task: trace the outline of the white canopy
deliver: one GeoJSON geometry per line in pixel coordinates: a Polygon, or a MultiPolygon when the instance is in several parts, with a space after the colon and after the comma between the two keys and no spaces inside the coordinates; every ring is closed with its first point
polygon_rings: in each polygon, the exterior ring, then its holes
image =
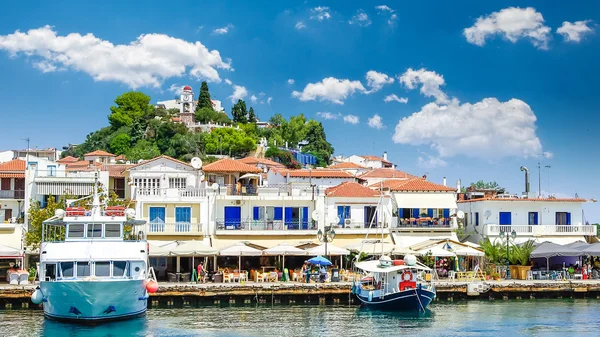
{"type": "Polygon", "coordinates": [[[400,255],[415,254],[416,252],[407,247],[402,246],[398,245],[395,245],[393,251],[393,255],[400,255]]]}
{"type": "Polygon", "coordinates": [[[277,246],[267,249],[263,251],[264,255],[277,256],[281,255],[284,256],[288,255],[289,256],[302,256],[307,255],[307,251],[293,246],[286,243],[282,243],[277,246]]]}
{"type": "Polygon", "coordinates": [[[483,256],[486,254],[485,253],[479,250],[472,248],[473,247],[462,246],[454,250],[454,253],[458,256],[483,256]]]}
{"type": "Polygon", "coordinates": [[[325,244],[322,244],[322,245],[312,248],[307,251],[309,256],[317,256],[322,255],[320,256],[331,255],[349,255],[351,251],[345,250],[347,249],[340,248],[331,244],[327,244],[327,252],[325,252],[325,244]]]}
{"type": "Polygon", "coordinates": [[[394,248],[394,244],[387,242],[361,242],[355,243],[350,245],[346,247],[348,250],[363,253],[374,255],[390,254],[394,248]]]}
{"type": "Polygon", "coordinates": [[[23,256],[23,252],[19,249],[3,245],[0,245],[0,257],[21,257],[23,256]]]}
{"type": "Polygon", "coordinates": [[[456,254],[447,250],[442,248],[442,247],[438,245],[436,246],[430,247],[417,251],[417,255],[425,256],[426,255],[431,254],[431,256],[438,257],[454,257],[457,255],[456,254]]]}
{"type": "Polygon", "coordinates": [[[261,256],[263,251],[248,246],[240,241],[239,243],[224,249],[218,253],[222,256],[261,256]]]}
{"type": "Polygon", "coordinates": [[[160,246],[155,245],[151,243],[149,243],[149,256],[153,257],[157,257],[168,256],[169,254],[169,250],[164,248],[160,246]]]}
{"type": "Polygon", "coordinates": [[[171,254],[179,256],[184,256],[201,255],[199,256],[216,255],[218,252],[218,250],[209,246],[201,241],[192,240],[183,243],[174,248],[170,250],[171,254]]]}
{"type": "Polygon", "coordinates": [[[370,261],[358,262],[354,265],[360,269],[368,272],[372,272],[387,273],[400,270],[407,269],[416,269],[421,270],[430,271],[431,269],[423,265],[419,264],[413,266],[403,265],[384,267],[381,266],[378,260],[372,260],[370,261]]]}
{"type": "Polygon", "coordinates": [[[394,197],[399,207],[406,208],[437,208],[456,209],[457,207],[456,198],[453,192],[444,192],[442,193],[438,192],[434,193],[428,192],[413,193],[399,192],[394,192],[394,197]]]}
{"type": "Polygon", "coordinates": [[[247,173],[239,177],[239,179],[250,178],[258,178],[262,177],[258,174],[247,173]]]}

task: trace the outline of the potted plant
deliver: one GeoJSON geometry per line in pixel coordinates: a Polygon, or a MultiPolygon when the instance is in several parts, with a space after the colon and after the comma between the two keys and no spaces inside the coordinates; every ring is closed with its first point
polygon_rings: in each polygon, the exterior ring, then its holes
{"type": "Polygon", "coordinates": [[[517,270],[518,270],[517,274],[519,279],[524,280],[527,278],[527,272],[531,269],[530,260],[530,256],[535,248],[533,240],[529,240],[520,246],[516,246],[512,253],[516,256],[517,264],[518,262],[517,270]]]}
{"type": "Polygon", "coordinates": [[[492,275],[492,278],[497,281],[500,279],[500,275],[496,272],[495,271],[492,275]]]}
{"type": "Polygon", "coordinates": [[[28,279],[30,283],[34,282],[37,271],[36,267],[32,267],[34,266],[30,267],[28,271],[29,275],[28,274],[28,279]]]}

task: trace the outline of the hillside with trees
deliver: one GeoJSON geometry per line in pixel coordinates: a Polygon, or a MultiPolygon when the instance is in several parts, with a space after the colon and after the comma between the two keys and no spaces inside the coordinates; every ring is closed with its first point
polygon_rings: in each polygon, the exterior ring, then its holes
{"type": "Polygon", "coordinates": [[[290,117],[288,121],[279,113],[269,119],[270,127],[261,128],[257,127],[258,117],[253,107],[248,108],[244,100],[239,100],[232,106],[231,119],[226,113],[213,110],[208,84],[202,81],[195,113],[195,121],[203,124],[214,123],[231,126],[226,128],[214,128],[211,133],[190,131],[186,126],[175,118],[179,115],[179,110],[156,108],[151,103],[151,98],[143,93],[133,91],[124,93],[115,99],[115,105],[111,107],[108,117],[109,125],[87,135],[84,142],[64,152],[63,157],[69,155],[80,158],[86,153],[96,150],[104,150],[117,155],[123,154],[132,162],[142,159],[149,159],[164,154],[187,162],[195,155],[209,160],[212,155],[229,155],[235,157],[243,157],[254,151],[260,139],[265,138],[272,149],[271,158],[278,159],[290,167],[297,167],[297,162],[277,148],[286,145],[290,148],[294,148],[300,143],[304,144],[301,151],[313,154],[317,159],[319,166],[327,165],[334,150],[332,146],[327,140],[325,130],[320,122],[307,118],[302,114],[290,117]]]}

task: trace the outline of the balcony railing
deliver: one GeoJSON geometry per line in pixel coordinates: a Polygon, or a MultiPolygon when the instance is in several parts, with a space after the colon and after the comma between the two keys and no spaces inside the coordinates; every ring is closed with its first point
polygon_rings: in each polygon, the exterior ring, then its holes
{"type": "Polygon", "coordinates": [[[504,225],[486,224],[483,231],[484,235],[491,236],[498,236],[502,232],[508,233],[515,231],[517,235],[538,236],[542,236],[546,235],[550,236],[555,235],[596,235],[596,227],[592,225],[504,225]]]}
{"type": "Polygon", "coordinates": [[[413,218],[409,219],[398,219],[397,225],[392,227],[401,228],[447,228],[451,227],[451,223],[449,218],[443,218],[445,219],[439,218],[413,218]]]}
{"type": "Polygon", "coordinates": [[[180,235],[189,234],[203,234],[203,228],[202,224],[198,223],[148,223],[148,234],[163,234],[167,235],[172,234],[180,235]]]}
{"type": "Polygon", "coordinates": [[[0,190],[0,199],[24,199],[25,195],[25,191],[23,190],[0,190]]]}
{"type": "MultiPolygon", "coordinates": [[[[218,194],[223,195],[228,195],[232,196],[236,195],[245,196],[254,196],[258,195],[273,196],[311,196],[313,192],[313,187],[306,185],[276,184],[278,185],[263,185],[259,186],[255,185],[224,185],[220,186],[218,194]]],[[[314,190],[315,196],[318,196],[319,192],[319,188],[315,185],[314,190]]]]}
{"type": "Polygon", "coordinates": [[[269,230],[316,230],[317,225],[310,221],[305,221],[293,220],[289,221],[277,220],[246,220],[216,219],[217,230],[262,230],[260,231],[269,230]]]}
{"type": "Polygon", "coordinates": [[[137,196],[151,197],[172,198],[188,198],[201,197],[206,196],[206,190],[202,188],[185,188],[181,189],[175,188],[140,188],[136,190],[137,196]]]}
{"type": "Polygon", "coordinates": [[[366,224],[364,220],[349,219],[344,219],[340,222],[342,223],[334,224],[333,226],[334,228],[353,229],[379,228],[381,228],[381,223],[376,223],[375,221],[372,225],[370,222],[366,224]]]}

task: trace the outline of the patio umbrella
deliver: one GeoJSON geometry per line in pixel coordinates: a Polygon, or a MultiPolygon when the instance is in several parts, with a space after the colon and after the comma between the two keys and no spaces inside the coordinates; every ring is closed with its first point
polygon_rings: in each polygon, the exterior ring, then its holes
{"type": "Polygon", "coordinates": [[[535,250],[530,254],[530,258],[547,258],[547,271],[549,271],[549,258],[557,256],[580,256],[586,254],[579,250],[565,246],[549,242],[543,242],[535,248],[535,250]]]}
{"type": "Polygon", "coordinates": [[[262,251],[248,246],[240,241],[239,243],[224,249],[218,253],[222,256],[238,256],[239,260],[239,270],[241,270],[241,256],[260,256],[264,253],[262,251]]]}
{"type": "Polygon", "coordinates": [[[413,254],[417,253],[415,251],[410,249],[410,248],[398,245],[395,245],[393,250],[393,254],[396,255],[404,255],[413,254]]]}
{"type": "Polygon", "coordinates": [[[308,260],[309,263],[316,265],[329,266],[332,264],[327,258],[321,256],[317,256],[308,260]]]}
{"type": "Polygon", "coordinates": [[[151,243],[149,243],[148,248],[149,252],[149,256],[154,257],[161,257],[168,256],[169,254],[169,250],[164,248],[160,246],[155,245],[151,243]]]}
{"type": "Polygon", "coordinates": [[[596,256],[600,256],[600,243],[596,243],[590,245],[586,248],[581,251],[586,255],[596,256]]]}
{"type": "Polygon", "coordinates": [[[591,245],[585,242],[580,241],[576,241],[566,245],[564,246],[582,251],[587,248],[591,246],[591,245]]]}
{"type": "Polygon", "coordinates": [[[485,253],[479,250],[478,250],[471,247],[466,246],[455,249],[454,252],[457,256],[483,256],[486,254],[485,253]]]}
{"type": "Polygon", "coordinates": [[[218,252],[218,250],[209,246],[202,241],[191,240],[183,243],[174,248],[170,250],[170,254],[178,256],[192,256],[192,267],[195,268],[195,256],[199,255],[200,256],[216,255],[218,252]]]}
{"type": "Polygon", "coordinates": [[[352,244],[346,247],[348,250],[357,252],[358,253],[364,253],[372,255],[390,254],[394,249],[394,244],[387,242],[362,242],[358,243],[352,244]]]}
{"type": "Polygon", "coordinates": [[[282,269],[283,269],[285,265],[285,256],[303,256],[307,255],[307,251],[290,245],[285,243],[282,243],[277,246],[267,249],[263,250],[264,255],[275,256],[283,256],[282,269]]]}
{"type": "Polygon", "coordinates": [[[322,245],[312,248],[307,251],[308,255],[314,256],[323,255],[349,255],[351,251],[345,250],[347,249],[340,248],[331,244],[327,244],[327,250],[325,253],[325,244],[322,244],[322,245]]]}
{"type": "Polygon", "coordinates": [[[456,257],[455,253],[442,248],[439,245],[431,247],[422,249],[418,251],[417,250],[417,255],[425,256],[426,255],[431,254],[431,256],[436,257],[456,257]]]}

